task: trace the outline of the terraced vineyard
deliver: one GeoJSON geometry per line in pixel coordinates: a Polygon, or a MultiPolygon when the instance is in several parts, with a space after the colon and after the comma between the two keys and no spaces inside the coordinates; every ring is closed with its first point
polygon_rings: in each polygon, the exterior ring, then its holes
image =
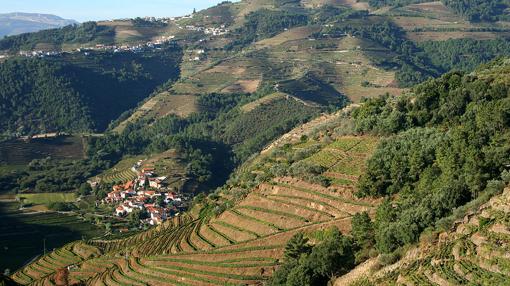
{"type": "Polygon", "coordinates": [[[128,158],[121,161],[116,165],[112,168],[99,175],[98,178],[100,178],[101,182],[108,184],[109,183],[123,183],[136,178],[137,174],[130,168],[139,160],[143,157],[134,157],[132,158],[128,158]]]}
{"type": "MultiPolygon", "coordinates": [[[[440,234],[437,240],[432,243],[420,245],[419,252],[414,251],[403,259],[404,263],[398,267],[389,266],[389,270],[383,269],[375,273],[364,273],[370,277],[374,277],[372,282],[376,285],[423,285],[510,285],[510,260],[508,256],[508,247],[510,240],[510,188],[507,188],[502,194],[493,198],[479,209],[476,213],[472,212],[456,223],[452,231],[440,234]]],[[[337,280],[337,285],[346,285],[337,280]]]]}
{"type": "MultiPolygon", "coordinates": [[[[91,285],[191,285],[227,285],[254,284],[269,278],[280,263],[285,245],[289,238],[299,231],[312,232],[336,225],[343,233],[350,232],[350,218],[356,213],[363,211],[373,212],[377,201],[361,200],[354,197],[354,184],[335,184],[329,187],[324,187],[294,176],[279,176],[262,182],[233,206],[218,215],[194,217],[189,214],[178,216],[158,227],[123,239],[111,240],[91,240],[86,243],[91,249],[95,249],[103,255],[83,261],[79,259],[64,260],[78,266],[70,272],[70,280],[77,282],[81,281],[91,285]]],[[[351,165],[362,171],[362,164],[377,142],[377,138],[365,137],[339,137],[331,143],[310,142],[294,144],[289,152],[294,153],[307,146],[320,146],[315,153],[301,160],[315,164],[323,164],[321,153],[332,151],[342,155],[329,162],[327,172],[347,176],[332,169],[342,165],[347,171],[351,165]]],[[[33,263],[13,276],[17,281],[26,284],[30,280],[23,276],[32,274],[32,279],[39,278],[38,282],[45,284],[44,279],[51,281],[52,268],[42,261],[33,263]],[[40,276],[34,277],[30,270],[42,266],[40,276]]],[[[350,180],[354,182],[358,179],[351,174],[350,180]]]]}
{"type": "Polygon", "coordinates": [[[80,159],[84,158],[84,147],[82,138],[69,136],[71,137],[60,137],[44,139],[34,139],[30,141],[13,140],[9,141],[0,142],[0,164],[15,165],[24,165],[35,159],[40,159],[50,157],[57,159],[80,159]]]}
{"type": "Polygon", "coordinates": [[[82,242],[74,242],[67,245],[41,257],[22,270],[15,273],[12,277],[15,281],[21,284],[28,284],[38,280],[49,280],[51,275],[55,274],[56,270],[60,268],[64,268],[68,266],[76,264],[84,260],[98,256],[102,253],[98,249],[82,242]]]}

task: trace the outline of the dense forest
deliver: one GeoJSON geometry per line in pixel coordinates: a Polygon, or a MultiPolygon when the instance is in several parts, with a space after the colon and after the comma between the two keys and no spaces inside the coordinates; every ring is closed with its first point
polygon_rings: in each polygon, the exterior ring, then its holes
{"type": "Polygon", "coordinates": [[[34,59],[28,60],[11,60],[0,65],[0,100],[1,104],[0,113],[1,118],[0,127],[1,132],[17,133],[24,134],[32,132],[42,133],[46,131],[92,130],[90,113],[79,94],[71,88],[69,79],[60,75],[62,66],[56,64],[34,59]]]}
{"type": "Polygon", "coordinates": [[[489,21],[508,20],[510,16],[505,10],[509,7],[509,1],[505,0],[442,0],[442,2],[456,13],[466,18],[470,21],[476,22],[489,21]]]}
{"type": "Polygon", "coordinates": [[[56,49],[60,49],[63,44],[80,44],[98,42],[96,43],[108,44],[113,40],[115,32],[113,28],[104,26],[98,26],[96,22],[87,22],[80,25],[72,25],[61,28],[45,30],[34,33],[27,33],[19,35],[11,36],[6,37],[0,40],[0,50],[7,50],[11,52],[16,52],[22,50],[32,50],[41,44],[45,44],[50,45],[56,49]]]}
{"type": "Polygon", "coordinates": [[[157,86],[175,78],[179,75],[178,63],[181,56],[180,48],[170,46],[161,51],[141,53],[104,53],[74,54],[44,59],[34,58],[23,58],[9,60],[0,65],[0,115],[2,119],[0,123],[0,134],[27,135],[38,133],[61,131],[74,133],[84,131],[104,131],[109,123],[125,111],[136,106],[141,100],[150,95],[157,86]]]}
{"type": "Polygon", "coordinates": [[[452,214],[452,210],[471,201],[502,190],[505,184],[500,177],[510,163],[510,144],[507,140],[510,136],[510,89],[508,60],[498,60],[472,74],[453,72],[434,80],[430,80],[414,88],[412,92],[397,98],[386,96],[366,101],[363,106],[353,112],[357,131],[389,136],[379,146],[368,163],[368,169],[359,182],[359,196],[389,197],[398,194],[397,202],[385,201],[378,209],[374,223],[376,247],[381,253],[388,253],[404,245],[416,242],[425,229],[436,226],[439,220],[452,214]]]}
{"type": "Polygon", "coordinates": [[[453,70],[470,71],[474,70],[477,66],[483,63],[488,62],[495,58],[505,56],[510,56],[510,40],[503,38],[499,38],[492,40],[458,39],[452,39],[444,41],[430,41],[419,43],[418,47],[422,49],[429,59],[432,65],[439,68],[444,73],[453,70]]]}
{"type": "Polygon", "coordinates": [[[398,7],[400,7],[412,4],[427,2],[431,2],[427,0],[369,0],[363,2],[368,2],[371,7],[379,8],[387,6],[398,7]]]}

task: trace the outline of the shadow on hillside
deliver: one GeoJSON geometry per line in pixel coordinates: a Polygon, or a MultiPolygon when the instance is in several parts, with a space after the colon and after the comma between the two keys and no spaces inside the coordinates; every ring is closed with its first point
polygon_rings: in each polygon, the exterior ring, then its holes
{"type": "MultiPolygon", "coordinates": [[[[4,202],[0,202],[0,273],[3,273],[7,268],[12,273],[35,257],[44,253],[44,245],[47,252],[73,241],[82,239],[82,233],[77,229],[80,229],[76,224],[74,229],[68,226],[63,225],[70,225],[66,220],[66,215],[54,214],[50,216],[47,214],[21,214],[17,209],[18,203],[4,202]],[[59,218],[63,219],[59,225],[59,218]]],[[[83,230],[90,230],[90,225],[83,221],[83,230]]]]}

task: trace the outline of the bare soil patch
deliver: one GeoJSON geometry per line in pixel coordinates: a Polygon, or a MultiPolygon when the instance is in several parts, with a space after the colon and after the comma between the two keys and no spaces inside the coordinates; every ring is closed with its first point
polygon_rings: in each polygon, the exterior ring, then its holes
{"type": "Polygon", "coordinates": [[[239,80],[234,83],[234,84],[229,86],[225,88],[220,92],[224,93],[251,93],[256,92],[258,88],[261,81],[262,80],[258,79],[256,80],[239,80]]]}

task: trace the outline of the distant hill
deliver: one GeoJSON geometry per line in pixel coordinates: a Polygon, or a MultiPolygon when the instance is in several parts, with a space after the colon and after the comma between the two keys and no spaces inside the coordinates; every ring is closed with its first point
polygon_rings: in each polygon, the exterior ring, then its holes
{"type": "Polygon", "coordinates": [[[77,24],[78,22],[74,20],[63,19],[63,18],[53,15],[45,14],[27,13],[13,12],[15,13],[0,14],[0,37],[25,33],[34,32],[42,30],[47,29],[57,28],[73,24],[77,24]]]}

